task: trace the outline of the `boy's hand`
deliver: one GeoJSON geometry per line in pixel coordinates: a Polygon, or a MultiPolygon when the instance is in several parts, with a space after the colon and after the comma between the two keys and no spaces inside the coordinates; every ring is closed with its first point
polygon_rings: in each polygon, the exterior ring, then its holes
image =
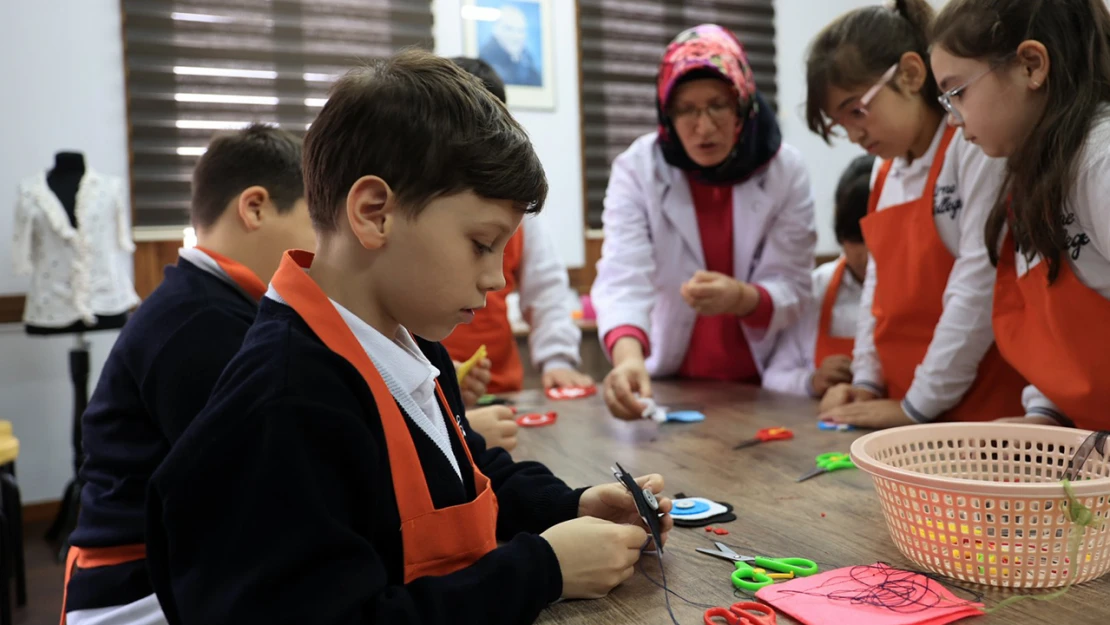
{"type": "Polygon", "coordinates": [[[518,427],[513,409],[506,406],[489,406],[467,410],[467,418],[472,429],[482,435],[485,440],[488,448],[500,447],[510,452],[517,446],[517,433],[518,427]]]}
{"type": "Polygon", "coordinates": [[[811,385],[818,397],[823,397],[833,387],[839,384],[844,384],[852,382],[851,363],[851,358],[844,355],[834,355],[826,358],[816,372],[812,375],[811,385]]]}
{"type": "MultiPolygon", "coordinates": [[[[460,389],[465,407],[470,407],[476,405],[479,398],[486,394],[487,388],[491,378],[492,363],[488,358],[481,360],[472,367],[460,384],[460,389]]],[[[453,360],[456,372],[462,363],[453,360]]]]}
{"type": "Polygon", "coordinates": [[[544,391],[552,388],[585,387],[590,386],[594,384],[593,379],[589,376],[573,369],[565,368],[555,368],[545,372],[542,376],[544,391]]]}
{"type": "Polygon", "coordinates": [[[706,316],[729,314],[745,316],[753,311],[759,303],[759,292],[749,284],[738,281],[731,277],[720,273],[698,270],[691,279],[682,285],[680,293],[688,305],[701,315],[706,316]]]}
{"type": "Polygon", "coordinates": [[[837,424],[849,424],[860,428],[881,429],[913,424],[917,423],[905,413],[900,402],[896,400],[885,399],[857,402],[840,406],[820,415],[820,419],[837,424]]]}
{"type": "Polygon", "coordinates": [[[618,585],[632,576],[647,536],[643,529],[630,525],[621,525],[591,517],[583,517],[555,525],[541,534],[556,554],[561,570],[563,582],[562,598],[573,599],[601,598],[618,585]]]}
{"type": "MultiPolygon", "coordinates": [[[[578,512],[579,517],[593,517],[623,524],[634,524],[644,528],[644,523],[640,516],[633,497],[622,484],[613,482],[592,487],[583,492],[580,498],[578,512]]],[[[671,498],[659,497],[659,512],[667,513],[660,520],[660,540],[665,544],[668,533],[673,527],[673,519],[669,513],[672,508],[671,498]]],[[[636,478],[636,483],[642,488],[649,488],[653,494],[661,493],[664,487],[664,478],[657,473],[636,478]]]]}
{"type": "Polygon", "coordinates": [[[819,411],[822,415],[840,406],[858,402],[863,402],[875,400],[879,397],[868,390],[848,384],[838,384],[828,390],[825,394],[820,404],[819,411]]]}

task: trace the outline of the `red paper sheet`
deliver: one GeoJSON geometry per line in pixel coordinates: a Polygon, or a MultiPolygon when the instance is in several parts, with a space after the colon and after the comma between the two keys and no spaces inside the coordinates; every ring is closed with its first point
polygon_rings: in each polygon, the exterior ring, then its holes
{"type": "Polygon", "coordinates": [[[765,587],[756,594],[757,598],[806,625],[821,625],[848,623],[852,625],[944,625],[969,617],[982,615],[982,605],[959,599],[939,583],[921,575],[915,575],[914,580],[923,585],[927,583],[930,590],[936,593],[927,603],[936,603],[938,607],[908,607],[895,610],[864,604],[856,604],[848,600],[828,598],[829,594],[848,595],[876,586],[888,577],[877,568],[863,567],[848,567],[765,587]]]}

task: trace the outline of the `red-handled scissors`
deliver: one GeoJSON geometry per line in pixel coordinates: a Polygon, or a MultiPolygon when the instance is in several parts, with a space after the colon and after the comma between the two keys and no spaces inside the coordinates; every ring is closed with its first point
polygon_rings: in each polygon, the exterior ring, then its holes
{"type": "Polygon", "coordinates": [[[728,608],[720,607],[709,608],[704,615],[704,625],[720,625],[722,620],[728,625],[776,625],[777,620],[774,610],[768,606],[759,603],[749,602],[738,602],[728,608]]]}
{"type": "Polygon", "coordinates": [[[790,429],[783,427],[772,427],[759,430],[754,438],[743,441],[736,445],[733,449],[737,450],[763,443],[776,440],[786,440],[791,439],[795,436],[790,429]]]}

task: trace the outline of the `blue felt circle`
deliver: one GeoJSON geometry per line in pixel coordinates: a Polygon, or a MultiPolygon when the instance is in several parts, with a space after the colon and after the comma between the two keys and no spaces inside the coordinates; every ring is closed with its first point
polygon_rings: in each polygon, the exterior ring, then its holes
{"type": "Polygon", "coordinates": [[[688,516],[703,513],[709,510],[709,506],[706,502],[689,499],[684,500],[676,500],[672,503],[678,504],[680,502],[688,502],[693,504],[693,507],[681,508],[677,505],[674,505],[671,512],[672,516],[688,516]]]}
{"type": "Polygon", "coordinates": [[[671,421],[688,423],[704,421],[706,417],[704,414],[698,411],[688,410],[683,411],[676,411],[667,413],[667,420],[671,421]]]}

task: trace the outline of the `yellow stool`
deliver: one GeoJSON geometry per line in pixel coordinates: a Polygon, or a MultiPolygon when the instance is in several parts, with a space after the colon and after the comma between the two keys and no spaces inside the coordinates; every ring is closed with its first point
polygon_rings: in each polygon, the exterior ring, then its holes
{"type": "Polygon", "coordinates": [[[19,440],[12,435],[12,425],[10,421],[0,420],[0,622],[11,622],[10,587],[12,571],[14,571],[16,590],[16,604],[21,607],[26,605],[27,600],[26,585],[26,573],[24,556],[21,496],[15,474],[15,462],[18,458],[20,447],[19,440]]]}

